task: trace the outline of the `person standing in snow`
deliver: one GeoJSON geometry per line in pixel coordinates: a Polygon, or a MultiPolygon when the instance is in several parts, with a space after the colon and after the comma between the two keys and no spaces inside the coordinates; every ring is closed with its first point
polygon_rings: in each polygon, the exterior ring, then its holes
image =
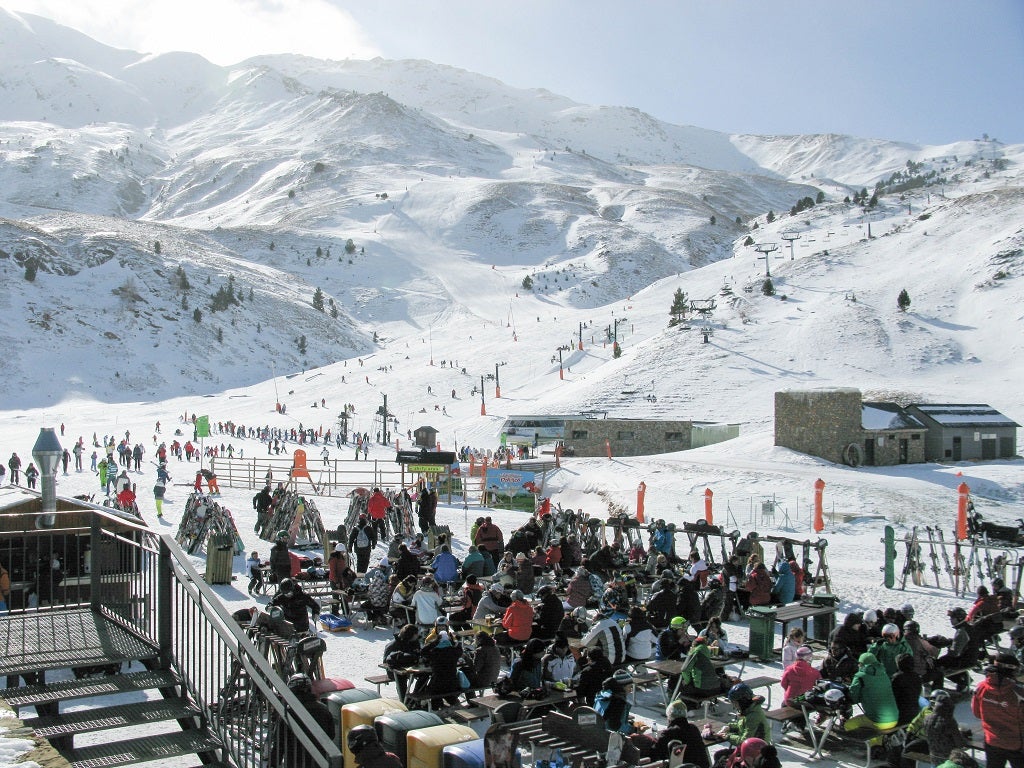
{"type": "Polygon", "coordinates": [[[20,476],[21,460],[16,453],[13,452],[8,462],[8,468],[10,469],[11,477],[11,485],[18,485],[20,481],[20,476]]]}

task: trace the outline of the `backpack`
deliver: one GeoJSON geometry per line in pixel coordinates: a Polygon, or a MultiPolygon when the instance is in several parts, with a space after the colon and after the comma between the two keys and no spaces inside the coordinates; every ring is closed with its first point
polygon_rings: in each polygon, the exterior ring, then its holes
{"type": "Polygon", "coordinates": [[[369,536],[366,531],[366,527],[364,526],[359,528],[355,541],[356,546],[362,548],[369,548],[371,545],[371,541],[369,536]]]}

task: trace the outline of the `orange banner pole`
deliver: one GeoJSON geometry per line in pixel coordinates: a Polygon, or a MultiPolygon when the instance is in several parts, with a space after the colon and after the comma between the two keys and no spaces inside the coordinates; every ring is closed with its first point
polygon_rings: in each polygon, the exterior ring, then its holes
{"type": "Polygon", "coordinates": [[[610,460],[612,457],[611,453],[610,440],[606,439],[605,442],[605,449],[607,458],[610,460]]]}
{"type": "Polygon", "coordinates": [[[637,492],[636,515],[637,521],[642,524],[645,522],[644,509],[644,504],[646,488],[645,482],[641,481],[638,487],[637,492]]]}
{"type": "Polygon", "coordinates": [[[957,488],[959,494],[956,527],[956,536],[958,540],[963,540],[967,539],[967,511],[970,489],[966,482],[962,482],[957,488]]]}
{"type": "Polygon", "coordinates": [[[823,491],[826,484],[820,477],[814,483],[815,494],[814,507],[814,518],[813,525],[815,533],[820,533],[824,530],[823,507],[823,491]]]}
{"type": "Polygon", "coordinates": [[[705,505],[705,520],[708,525],[713,525],[713,491],[707,487],[704,493],[705,505]]]}

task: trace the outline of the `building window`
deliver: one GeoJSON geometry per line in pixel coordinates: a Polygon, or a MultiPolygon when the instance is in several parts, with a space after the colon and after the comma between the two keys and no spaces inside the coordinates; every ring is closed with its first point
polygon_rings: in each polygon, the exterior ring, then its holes
{"type": "Polygon", "coordinates": [[[683,432],[665,432],[665,442],[679,442],[683,440],[683,432]]]}
{"type": "Polygon", "coordinates": [[[588,430],[571,430],[571,439],[578,440],[585,440],[589,438],[588,430]]]}
{"type": "Polygon", "coordinates": [[[634,439],[634,431],[618,431],[616,435],[616,439],[620,441],[629,441],[634,439]]]}

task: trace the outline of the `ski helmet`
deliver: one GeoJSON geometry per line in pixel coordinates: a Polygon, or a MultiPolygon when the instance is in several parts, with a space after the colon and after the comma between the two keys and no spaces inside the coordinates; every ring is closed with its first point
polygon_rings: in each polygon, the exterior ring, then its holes
{"type": "Polygon", "coordinates": [[[295,673],[288,678],[287,685],[290,690],[297,695],[312,693],[312,682],[309,676],[304,673],[295,673]]]}
{"type": "Polygon", "coordinates": [[[748,704],[754,698],[753,690],[745,683],[740,682],[731,687],[727,694],[727,698],[738,705],[742,706],[748,704]]]}
{"type": "Polygon", "coordinates": [[[754,764],[754,761],[761,755],[762,751],[768,744],[763,739],[752,737],[744,740],[739,747],[739,753],[744,764],[749,766],[754,764]]]}
{"type": "Polygon", "coordinates": [[[376,733],[373,726],[366,724],[361,724],[349,729],[347,737],[347,744],[350,751],[357,755],[369,746],[379,743],[376,733]]]}

